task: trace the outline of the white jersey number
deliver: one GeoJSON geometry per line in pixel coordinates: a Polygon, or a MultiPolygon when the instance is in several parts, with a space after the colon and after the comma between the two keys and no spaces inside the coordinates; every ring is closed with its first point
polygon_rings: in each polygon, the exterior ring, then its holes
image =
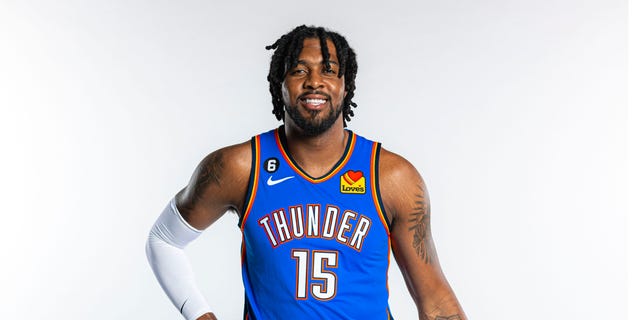
{"type": "Polygon", "coordinates": [[[338,268],[338,251],[322,251],[316,250],[312,251],[312,257],[310,262],[309,259],[309,250],[299,249],[293,249],[291,253],[291,257],[296,260],[296,299],[307,299],[308,295],[309,281],[309,273],[311,270],[311,280],[316,281],[310,284],[311,294],[315,299],[322,300],[330,300],[335,296],[337,289],[337,278],[336,274],[325,269],[327,268],[338,268]],[[311,261],[311,268],[308,267],[311,261]]]}

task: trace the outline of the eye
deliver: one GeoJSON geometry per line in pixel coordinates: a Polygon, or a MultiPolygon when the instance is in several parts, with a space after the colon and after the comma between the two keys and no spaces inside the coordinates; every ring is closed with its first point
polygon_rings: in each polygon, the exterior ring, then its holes
{"type": "Polygon", "coordinates": [[[324,68],[324,73],[331,74],[337,74],[337,73],[336,69],[332,68],[326,68],[325,70],[324,68]]]}
{"type": "Polygon", "coordinates": [[[305,70],[301,68],[293,68],[295,69],[291,69],[289,73],[291,75],[301,75],[307,72],[305,70]]]}

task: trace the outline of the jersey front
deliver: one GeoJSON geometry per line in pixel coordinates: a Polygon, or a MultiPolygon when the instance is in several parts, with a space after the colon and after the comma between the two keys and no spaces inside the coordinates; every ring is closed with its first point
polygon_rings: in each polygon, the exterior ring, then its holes
{"type": "Polygon", "coordinates": [[[314,178],[305,173],[288,154],[284,129],[281,127],[252,138],[253,160],[252,171],[245,208],[239,221],[243,236],[242,255],[242,271],[245,290],[245,319],[261,320],[286,319],[392,319],[389,309],[387,277],[390,254],[389,228],[380,199],[377,181],[377,165],[380,145],[346,130],[348,141],[343,156],[325,176],[314,178]]]}

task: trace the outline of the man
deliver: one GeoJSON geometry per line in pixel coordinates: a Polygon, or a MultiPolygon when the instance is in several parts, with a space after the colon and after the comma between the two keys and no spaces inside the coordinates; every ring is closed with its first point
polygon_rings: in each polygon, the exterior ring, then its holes
{"type": "Polygon", "coordinates": [[[388,304],[387,270],[392,249],[422,319],[467,319],[440,268],[430,231],[430,207],[425,184],[416,169],[405,159],[345,129],[356,105],[351,100],[354,94],[357,68],[355,54],[341,35],[315,27],[299,26],[266,48],[275,49],[268,78],[276,118],[285,124],[275,130],[253,137],[250,141],[220,149],[210,154],[199,164],[188,185],[175,196],[153,227],[147,245],[147,255],[161,286],[186,319],[216,319],[194,283],[190,266],[182,249],[229,209],[238,213],[242,235],[242,271],[245,288],[245,319],[393,319],[388,304]]]}

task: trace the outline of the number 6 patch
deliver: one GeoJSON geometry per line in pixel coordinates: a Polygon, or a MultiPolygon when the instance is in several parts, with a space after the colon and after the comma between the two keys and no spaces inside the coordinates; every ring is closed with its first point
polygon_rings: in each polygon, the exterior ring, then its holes
{"type": "Polygon", "coordinates": [[[268,159],[263,163],[263,169],[269,173],[273,173],[277,171],[279,167],[279,163],[280,164],[278,159],[273,157],[268,159]]]}

